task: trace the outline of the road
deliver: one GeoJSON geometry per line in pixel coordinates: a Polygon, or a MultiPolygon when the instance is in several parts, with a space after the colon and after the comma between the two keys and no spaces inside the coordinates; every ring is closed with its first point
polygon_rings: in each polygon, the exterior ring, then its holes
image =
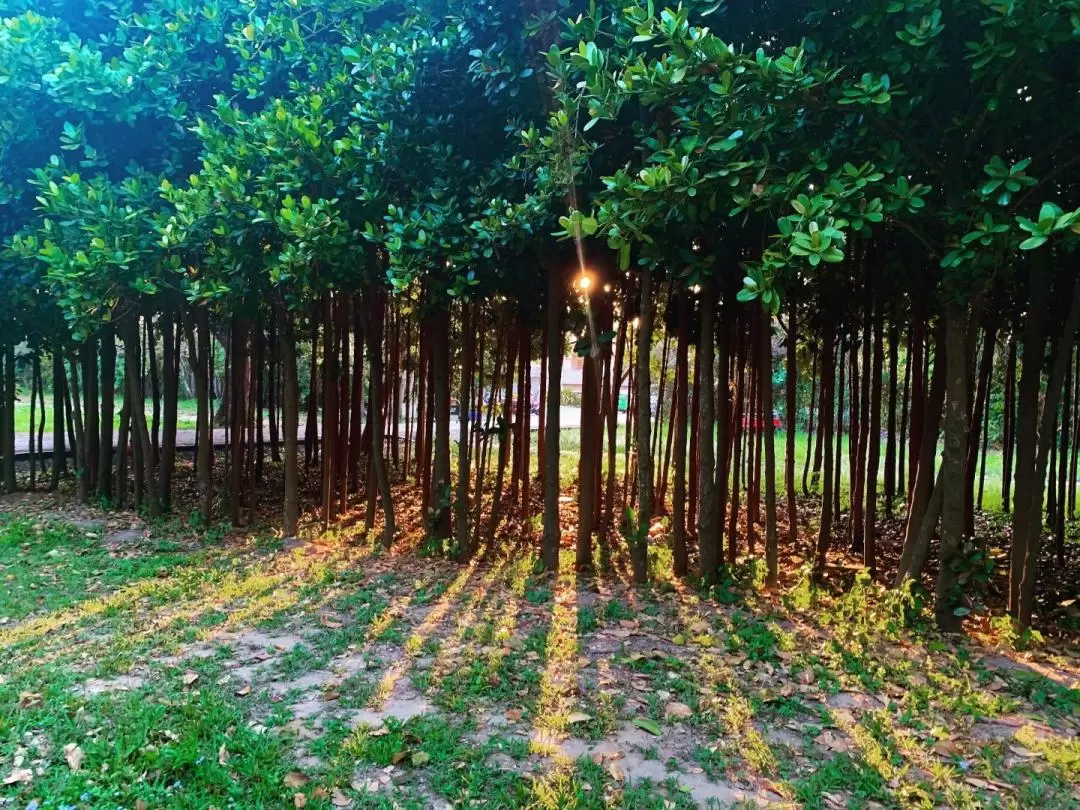
{"type": "MultiPolygon", "coordinates": [[[[560,410],[561,429],[580,429],[581,417],[580,408],[567,406],[562,406],[560,410]]],[[[192,429],[178,429],[177,434],[177,450],[192,450],[196,443],[196,431],[192,429]]],[[[17,460],[26,460],[29,456],[30,433],[18,433],[15,437],[15,451],[17,460]]],[[[43,437],[44,451],[46,457],[52,453],[52,431],[47,429],[43,437]]],[[[226,439],[226,431],[222,428],[214,429],[214,443],[218,446],[224,446],[226,439]]],[[[450,432],[452,439],[457,437],[461,431],[458,419],[452,417],[450,421],[450,432]]],[[[539,427],[539,415],[531,414],[531,429],[536,432],[539,427]]],[[[405,423],[399,424],[399,435],[405,436],[405,423]]],[[[625,421],[625,414],[619,413],[620,424],[625,421]]],[[[300,438],[302,442],[304,426],[300,425],[300,438]]],[[[269,436],[268,430],[264,435],[269,436]]]]}

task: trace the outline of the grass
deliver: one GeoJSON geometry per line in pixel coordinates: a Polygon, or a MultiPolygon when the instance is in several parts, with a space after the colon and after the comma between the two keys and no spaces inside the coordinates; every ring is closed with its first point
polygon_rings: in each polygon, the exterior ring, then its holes
{"type": "Polygon", "coordinates": [[[577,580],[568,555],[557,579],[535,574],[527,554],[464,568],[410,554],[385,555],[347,534],[304,551],[283,552],[275,539],[253,536],[203,550],[179,524],[156,524],[138,545],[111,550],[91,531],[52,520],[0,517],[0,656],[0,803],[43,808],[429,808],[438,804],[508,808],[685,808],[769,801],[807,807],[1072,807],[1080,777],[1080,749],[1071,730],[1080,711],[1080,691],[1047,676],[1078,678],[1074,659],[1037,648],[1006,669],[994,663],[1002,653],[931,634],[908,604],[862,580],[844,597],[814,592],[811,607],[762,599],[733,579],[724,605],[661,575],[650,588],[631,588],[617,579],[577,580]]]}
{"type": "MultiPolygon", "coordinates": [[[[20,434],[30,433],[31,428],[30,422],[31,410],[28,390],[19,389],[15,410],[15,433],[20,434]]],[[[193,399],[179,399],[178,404],[177,428],[181,430],[196,429],[197,401],[193,399]]],[[[50,393],[44,396],[46,420],[46,434],[52,430],[53,397],[50,393]]],[[[153,400],[147,397],[145,409],[149,424],[153,414],[153,400]]],[[[114,420],[114,427],[119,428],[119,413],[122,402],[118,395],[114,420]]],[[[40,404],[36,408],[36,425],[40,426],[41,413],[40,404]]]]}

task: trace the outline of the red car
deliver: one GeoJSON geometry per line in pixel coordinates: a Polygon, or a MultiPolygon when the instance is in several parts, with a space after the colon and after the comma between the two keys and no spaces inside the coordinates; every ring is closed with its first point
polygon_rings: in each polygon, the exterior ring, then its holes
{"type": "MultiPolygon", "coordinates": [[[[752,415],[747,414],[743,416],[742,425],[744,430],[753,431],[762,430],[765,426],[765,422],[758,414],[752,415]]],[[[772,418],[772,425],[775,430],[783,430],[782,421],[778,413],[774,410],[772,418]]]]}

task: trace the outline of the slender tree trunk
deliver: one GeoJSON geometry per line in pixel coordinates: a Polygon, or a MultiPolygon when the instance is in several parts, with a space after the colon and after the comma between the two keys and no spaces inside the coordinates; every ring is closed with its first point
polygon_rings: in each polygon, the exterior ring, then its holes
{"type": "MultiPolygon", "coordinates": [[[[1080,460],[1080,421],[1080,351],[1075,352],[1076,360],[1073,376],[1074,387],[1072,400],[1073,406],[1071,438],[1071,458],[1069,470],[1067,501],[1067,516],[1070,521],[1075,519],[1078,459],[1080,460]]],[[[44,415],[44,406],[41,411],[44,415]]]]}
{"type": "Polygon", "coordinates": [[[10,493],[15,491],[17,487],[15,455],[15,406],[17,397],[16,392],[15,346],[10,339],[2,346],[3,373],[2,422],[0,433],[3,443],[3,477],[5,490],[10,493]]]}
{"type": "Polygon", "coordinates": [[[160,461],[161,389],[157,357],[156,334],[153,316],[149,316],[143,319],[146,342],[147,358],[151,389],[152,405],[151,446],[153,463],[157,465],[160,461]]]}
{"type": "Polygon", "coordinates": [[[882,311],[883,301],[877,300],[877,313],[874,317],[874,341],[872,367],[869,371],[871,379],[868,434],[869,438],[867,465],[865,476],[865,495],[863,563],[873,573],[877,571],[877,540],[876,535],[878,476],[881,447],[880,439],[882,424],[881,404],[882,396],[882,376],[884,361],[884,315],[882,311]]]}
{"type": "Polygon", "coordinates": [[[1016,405],[1017,345],[1015,333],[1010,333],[1005,374],[1002,452],[1002,508],[1005,513],[1010,513],[1016,428],[1016,405]]]}
{"type": "Polygon", "coordinates": [[[908,493],[909,501],[916,481],[917,466],[920,461],[920,454],[923,417],[923,410],[925,402],[924,352],[926,317],[921,284],[916,280],[913,302],[911,335],[908,359],[911,376],[911,386],[908,446],[908,493]]]}
{"type": "MultiPolygon", "coordinates": [[[[775,432],[773,418],[772,353],[772,315],[763,308],[760,313],[761,327],[759,373],[759,386],[764,420],[763,437],[765,464],[764,474],[765,480],[765,540],[767,575],[767,584],[771,589],[778,586],[778,539],[776,515],[776,481],[775,432]]],[[[793,467],[790,479],[793,490],[793,467]]]]}
{"type": "MultiPolygon", "coordinates": [[[[716,445],[716,488],[717,492],[716,523],[718,536],[717,545],[718,563],[722,564],[724,559],[724,535],[729,473],[731,469],[732,444],[731,439],[735,432],[732,427],[730,374],[733,327],[738,321],[736,315],[737,306],[735,285],[724,283],[723,304],[717,346],[719,359],[716,383],[717,400],[716,413],[717,430],[716,445]]],[[[728,533],[728,546],[734,545],[734,533],[728,533]]]]}
{"type": "MultiPolygon", "coordinates": [[[[86,502],[89,494],[89,479],[87,457],[87,445],[79,381],[79,366],[86,367],[85,358],[88,346],[84,344],[78,349],[78,355],[82,355],[78,363],[73,356],[70,362],[69,388],[72,401],[72,415],[75,427],[75,465],[77,485],[77,496],[80,502],[86,502]]],[[[11,405],[14,406],[14,379],[13,375],[8,378],[5,388],[12,393],[11,405]]],[[[13,370],[14,356],[8,355],[8,369],[13,370]]],[[[14,491],[13,485],[10,491],[14,491]]]]}
{"type": "Polygon", "coordinates": [[[1071,413],[1073,388],[1072,369],[1072,346],[1068,346],[1070,356],[1066,366],[1066,373],[1063,391],[1064,395],[1060,426],[1060,450],[1058,467],[1056,507],[1052,515],[1055,543],[1055,554],[1060,565],[1064,565],[1065,551],[1065,535],[1066,503],[1068,496],[1067,478],[1068,470],[1071,413]]]}
{"type": "Polygon", "coordinates": [[[833,520],[838,523],[841,516],[841,476],[844,439],[844,407],[845,385],[845,346],[842,337],[838,349],[838,357],[837,366],[839,370],[839,381],[837,385],[836,436],[830,435],[830,440],[835,441],[835,466],[833,472],[833,520]]]}
{"type": "MultiPolygon", "coordinates": [[[[810,396],[808,404],[809,409],[806,447],[802,479],[802,492],[805,497],[809,497],[810,493],[809,482],[809,472],[813,450],[815,426],[814,422],[815,416],[815,409],[818,397],[817,387],[818,379],[818,369],[817,354],[815,353],[812,359],[810,396]]],[[[817,446],[821,446],[819,438],[817,446]]]]}
{"type": "Polygon", "coordinates": [[[115,398],[116,354],[115,331],[113,324],[109,324],[102,330],[101,343],[101,409],[97,481],[99,495],[106,500],[112,500],[112,480],[115,398]]]}
{"type": "Polygon", "coordinates": [[[821,506],[819,518],[819,526],[814,563],[815,578],[821,579],[825,570],[832,537],[834,470],[832,457],[833,453],[833,388],[835,348],[833,344],[833,327],[831,319],[827,319],[823,330],[821,352],[821,391],[822,399],[820,433],[824,437],[823,452],[823,474],[821,488],[821,506]]]}
{"type": "Polygon", "coordinates": [[[684,290],[679,292],[677,302],[677,338],[674,391],[674,426],[673,539],[673,571],[676,577],[685,577],[688,572],[688,557],[686,527],[686,500],[687,494],[686,471],[687,413],[687,389],[689,381],[688,366],[688,349],[690,308],[688,294],[684,290]]]}
{"type": "Polygon", "coordinates": [[[461,309],[461,324],[463,345],[460,392],[457,494],[455,500],[455,535],[458,561],[468,560],[471,555],[468,518],[469,512],[470,478],[470,448],[471,444],[469,431],[472,421],[472,394],[471,385],[474,372],[475,334],[472,319],[473,305],[463,302],[461,309]]]}
{"type": "MultiPolygon", "coordinates": [[[[1041,515],[1049,449],[1054,440],[1054,431],[1066,367],[1072,358],[1069,349],[1073,344],[1080,321],[1080,277],[1072,283],[1071,301],[1064,327],[1057,341],[1053,362],[1047,385],[1037,438],[1037,453],[1035,461],[1035,473],[1025,514],[1026,523],[1018,526],[1016,518],[1020,516],[1021,486],[1017,485],[1017,504],[1014,514],[1014,535],[1010,569],[1010,597],[1015,596],[1015,601],[1010,603],[1011,612],[1023,628],[1030,626],[1034,604],[1034,587],[1042,538],[1041,515]]],[[[1033,307],[1029,313],[1045,311],[1033,307]]],[[[1022,376],[1021,387],[1025,384],[1022,376]]]]}
{"type": "Polygon", "coordinates": [[[87,482],[87,494],[96,489],[99,459],[99,417],[98,364],[98,340],[95,335],[86,341],[82,365],[82,375],[84,390],[82,399],[83,411],[84,440],[86,445],[84,454],[85,474],[87,482]]]}
{"type": "Polygon", "coordinates": [[[433,317],[432,354],[435,433],[434,444],[434,473],[429,508],[433,510],[432,535],[441,550],[451,535],[451,506],[450,411],[450,370],[449,366],[450,322],[448,311],[444,309],[433,317]]]}
{"type": "MultiPolygon", "coordinates": [[[[921,574],[921,566],[926,554],[920,546],[920,532],[925,528],[923,523],[929,520],[931,532],[937,520],[937,514],[928,514],[931,500],[935,496],[932,488],[943,483],[940,476],[935,474],[938,437],[946,391],[947,350],[944,344],[946,339],[944,324],[940,324],[937,331],[934,367],[929,390],[921,409],[925,417],[919,449],[919,455],[914,466],[916,478],[910,490],[905,540],[898,568],[897,582],[902,582],[905,578],[918,579],[921,574]]],[[[937,509],[939,514],[944,504],[943,498],[937,509]]]]}
{"type": "MultiPolygon", "coordinates": [[[[898,387],[898,357],[899,327],[894,317],[890,322],[888,337],[889,352],[888,359],[888,390],[886,410],[886,444],[884,464],[884,505],[886,518],[891,518],[893,514],[893,504],[896,494],[896,486],[897,416],[896,411],[898,387]]],[[[879,313],[879,319],[883,316],[879,313]]]]}
{"type": "MultiPolygon", "coordinates": [[[[370,305],[366,307],[362,304],[358,310],[368,355],[369,369],[369,392],[372,414],[382,413],[384,375],[382,349],[384,304],[381,290],[372,290],[370,305]]],[[[396,532],[395,512],[384,450],[382,420],[376,416],[372,422],[372,463],[375,480],[367,482],[369,487],[378,487],[384,518],[382,544],[385,549],[391,548],[396,532]]],[[[465,480],[469,479],[466,468],[465,480]]],[[[463,441],[462,447],[467,447],[467,443],[463,441]]]]}
{"type": "Polygon", "coordinates": [[[545,412],[546,426],[543,460],[544,502],[542,550],[542,562],[545,570],[554,573],[558,571],[561,530],[559,519],[560,431],[561,370],[564,350],[564,335],[561,315],[563,290],[562,272],[549,267],[546,334],[547,344],[547,384],[545,412]]]}
{"type": "Polygon", "coordinates": [[[613,527],[614,519],[616,469],[616,451],[619,407],[622,388],[623,364],[625,354],[627,327],[625,314],[620,319],[615,344],[614,363],[611,376],[610,399],[608,404],[606,482],[601,532],[605,533],[613,527]]]}
{"type": "MultiPolygon", "coordinates": [[[[797,329],[795,304],[793,300],[789,306],[786,367],[786,404],[787,420],[785,436],[785,490],[787,502],[788,532],[788,542],[794,550],[797,539],[798,519],[795,474],[795,464],[797,413],[797,329]]],[[[768,421],[772,424],[771,413],[768,421]]]]}
{"type": "Polygon", "coordinates": [[[946,390],[944,432],[944,449],[941,468],[943,492],[940,549],[936,587],[935,610],[938,625],[943,631],[956,632],[962,622],[954,611],[961,599],[955,561],[962,548],[965,531],[965,498],[968,488],[965,475],[968,455],[971,411],[969,386],[968,339],[967,330],[968,308],[954,302],[946,307],[946,390]]]}
{"type": "MultiPolygon", "coordinates": [[[[597,418],[599,394],[599,370],[596,363],[597,347],[593,346],[584,360],[582,374],[581,421],[578,475],[578,521],[575,566],[580,572],[592,568],[592,550],[593,518],[595,511],[595,496],[596,478],[599,473],[599,436],[600,424],[597,418]]],[[[591,333],[590,340],[594,340],[596,335],[591,333]]]]}
{"type": "Polygon", "coordinates": [[[299,514],[299,459],[298,446],[299,406],[300,402],[297,365],[297,357],[295,329],[291,316],[279,303],[276,308],[279,325],[277,331],[283,388],[283,401],[282,422],[284,453],[283,461],[284,473],[283,532],[288,537],[293,537],[297,534],[299,514]]]}
{"type": "MultiPolygon", "coordinates": [[[[35,434],[37,426],[37,397],[40,385],[40,360],[36,348],[33,354],[33,360],[30,397],[29,451],[30,463],[29,490],[33,492],[36,488],[37,470],[37,459],[35,451],[35,434]]],[[[6,403],[0,402],[0,414],[4,413],[6,403]]],[[[41,422],[45,419],[44,411],[42,411],[41,422]]]]}
{"type": "Polygon", "coordinates": [[[728,565],[734,565],[737,558],[738,521],[740,505],[740,479],[742,467],[741,459],[744,433],[746,393],[746,379],[745,372],[748,350],[745,330],[741,312],[736,325],[738,338],[737,345],[738,365],[736,378],[733,440],[733,448],[731,494],[731,508],[728,520],[728,540],[726,548],[728,565]]]}
{"type": "Polygon", "coordinates": [[[322,495],[323,529],[328,530],[331,522],[337,515],[337,501],[335,487],[338,478],[336,469],[337,455],[333,446],[338,420],[338,400],[339,378],[338,360],[340,336],[335,328],[334,315],[334,301],[329,293],[324,293],[322,318],[323,326],[323,370],[322,379],[323,402],[322,427],[320,432],[322,459],[322,495]]]}
{"type": "Polygon", "coordinates": [[[714,365],[716,300],[715,295],[715,280],[708,279],[701,285],[700,302],[700,334],[697,356],[697,373],[695,381],[700,399],[696,434],[698,463],[697,468],[698,509],[697,520],[700,554],[701,577],[708,586],[718,581],[722,550],[720,532],[716,522],[718,518],[714,434],[715,410],[715,388],[714,365]]]}
{"type": "Polygon", "coordinates": [[[159,497],[165,510],[171,509],[171,497],[177,438],[179,375],[179,360],[176,343],[175,322],[171,313],[163,313],[160,320],[162,330],[163,356],[163,393],[164,397],[163,426],[163,440],[161,454],[160,485],[159,497]]]}
{"type": "Polygon", "coordinates": [[[992,321],[986,325],[978,375],[975,399],[971,409],[968,445],[966,449],[965,471],[963,480],[964,498],[964,535],[970,537],[974,535],[975,491],[974,487],[980,442],[980,432],[977,427],[981,422],[981,418],[989,393],[996,338],[996,324],[992,321]],[[976,429],[970,429],[970,425],[975,425],[976,429]]]}
{"type": "Polygon", "coordinates": [[[237,315],[232,318],[230,358],[231,362],[229,395],[232,399],[229,403],[231,416],[230,423],[230,488],[232,524],[237,527],[243,524],[244,476],[245,427],[247,407],[246,391],[247,363],[247,337],[248,329],[246,321],[237,315]]]}
{"type": "Polygon", "coordinates": [[[143,492],[149,503],[149,512],[152,517],[161,515],[161,506],[158,495],[150,434],[146,422],[143,394],[142,373],[139,367],[140,350],[138,320],[129,317],[124,336],[126,372],[129,398],[129,415],[131,420],[133,440],[137,442],[140,449],[142,464],[142,482],[143,492]]]}
{"type": "Polygon", "coordinates": [[[309,469],[312,463],[318,461],[319,447],[318,435],[319,389],[320,372],[318,359],[319,333],[319,306],[313,307],[311,319],[311,331],[310,376],[309,381],[304,440],[305,454],[305,468],[309,469]]]}
{"type": "Polygon", "coordinates": [[[909,397],[912,374],[912,353],[911,330],[909,327],[908,334],[907,352],[905,356],[905,370],[901,400],[901,414],[899,424],[899,432],[897,454],[897,479],[896,494],[906,498],[910,493],[907,485],[906,478],[908,467],[907,453],[909,421],[909,409],[911,402],[909,397]]]}

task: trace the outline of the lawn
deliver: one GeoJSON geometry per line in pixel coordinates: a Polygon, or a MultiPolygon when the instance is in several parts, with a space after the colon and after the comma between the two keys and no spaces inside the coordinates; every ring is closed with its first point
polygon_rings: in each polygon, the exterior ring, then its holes
{"type": "Polygon", "coordinates": [[[28,502],[0,520],[0,656],[0,805],[45,808],[597,808],[676,808],[767,805],[812,807],[1077,807],[1080,778],[1080,696],[1075,646],[1044,644],[1026,652],[936,636],[917,607],[862,581],[843,598],[813,591],[804,583],[777,599],[753,596],[754,569],[737,570],[714,600],[666,577],[671,565],[658,547],[653,585],[639,590],[618,579],[580,579],[568,568],[556,579],[533,575],[532,558],[524,553],[460,567],[410,551],[389,555],[343,532],[288,549],[272,536],[193,535],[178,521],[148,524],[107,514],[39,508],[28,502]]]}
{"type": "MultiPolygon", "coordinates": [[[[15,433],[29,433],[31,428],[30,423],[31,408],[28,391],[20,389],[19,394],[20,399],[16,402],[15,415],[15,433]]],[[[196,429],[197,403],[195,399],[180,399],[178,403],[178,429],[196,429]]],[[[46,432],[52,431],[53,399],[51,393],[44,396],[46,420],[46,432]]],[[[148,420],[152,419],[153,411],[153,400],[147,397],[145,404],[145,409],[148,420]]],[[[119,396],[116,405],[116,413],[114,419],[114,427],[119,427],[119,411],[122,403],[119,396]]],[[[41,412],[39,403],[36,412],[37,425],[40,426],[41,412]]]]}

